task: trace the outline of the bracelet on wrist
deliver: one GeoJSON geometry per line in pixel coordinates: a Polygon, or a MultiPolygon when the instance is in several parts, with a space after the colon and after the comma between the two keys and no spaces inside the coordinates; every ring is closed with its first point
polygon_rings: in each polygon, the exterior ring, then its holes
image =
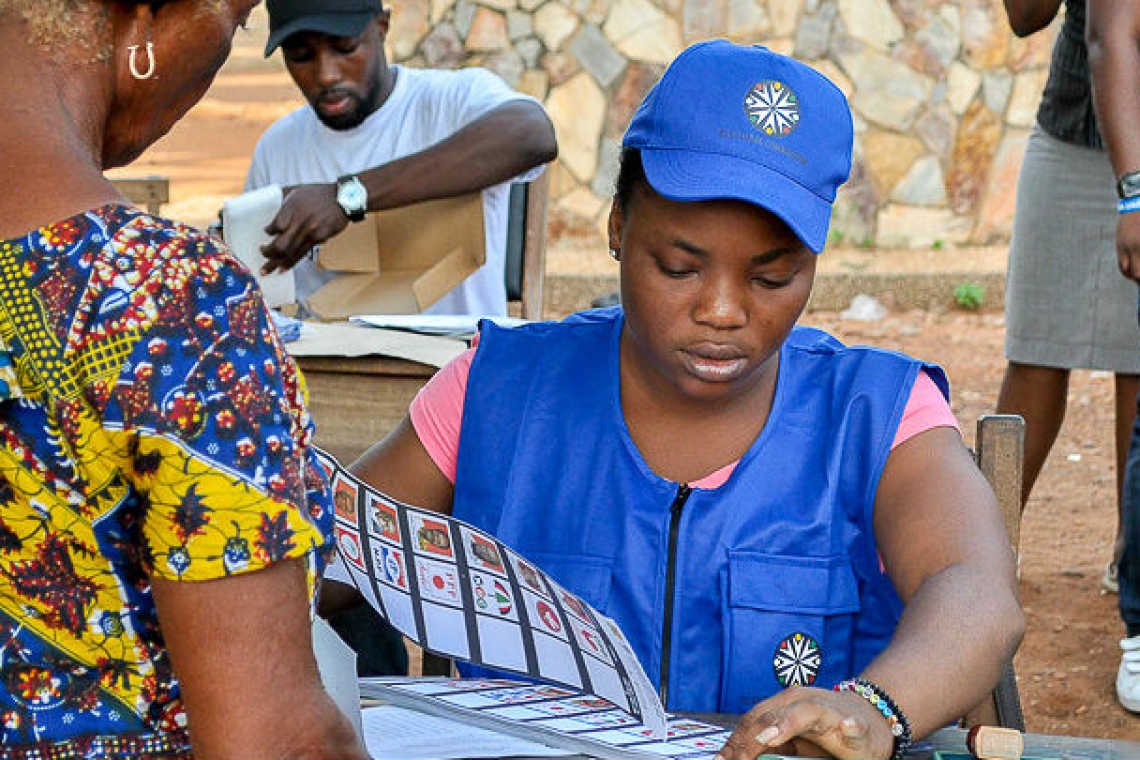
{"type": "Polygon", "coordinates": [[[1123,198],[1118,201],[1118,214],[1125,214],[1140,210],[1140,196],[1133,196],[1131,197],[1123,198]]]}
{"type": "Polygon", "coordinates": [[[893,750],[889,760],[901,760],[912,742],[913,738],[909,722],[905,715],[885,690],[867,679],[858,678],[845,680],[835,685],[834,690],[854,692],[869,702],[888,722],[893,738],[893,750]]]}

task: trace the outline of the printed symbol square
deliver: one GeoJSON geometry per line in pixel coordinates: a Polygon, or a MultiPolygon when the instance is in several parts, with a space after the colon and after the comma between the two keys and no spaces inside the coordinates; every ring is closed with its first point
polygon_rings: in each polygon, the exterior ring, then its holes
{"type": "Polygon", "coordinates": [[[505,575],[505,568],[500,550],[493,539],[467,528],[463,527],[461,531],[465,551],[469,567],[505,575]]]}
{"type": "Polygon", "coordinates": [[[421,598],[453,606],[460,606],[462,601],[457,569],[453,565],[417,556],[415,562],[421,598]]]}
{"type": "Polygon", "coordinates": [[[341,557],[360,572],[367,572],[359,535],[355,530],[338,524],[335,529],[338,550],[341,557]]]}
{"type": "Polygon", "coordinates": [[[370,495],[371,504],[368,513],[372,520],[372,530],[381,537],[397,544],[401,542],[399,523],[396,508],[370,495]]]}
{"type": "Polygon", "coordinates": [[[338,518],[353,525],[357,525],[357,501],[358,491],[356,485],[345,477],[337,477],[334,481],[334,489],[333,498],[335,511],[338,518]]]}
{"type": "Polygon", "coordinates": [[[377,579],[389,585],[407,591],[408,585],[404,556],[402,551],[382,544],[373,544],[371,548],[375,562],[377,579]]]}
{"type": "Polygon", "coordinates": [[[454,558],[454,550],[452,544],[450,529],[447,521],[438,517],[434,517],[409,510],[408,514],[410,527],[416,550],[421,553],[439,557],[454,558]]]}

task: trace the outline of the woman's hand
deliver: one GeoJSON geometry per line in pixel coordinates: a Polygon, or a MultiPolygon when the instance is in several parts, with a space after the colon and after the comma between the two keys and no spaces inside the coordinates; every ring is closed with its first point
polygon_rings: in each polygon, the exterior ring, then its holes
{"type": "Polygon", "coordinates": [[[840,758],[889,758],[893,750],[894,740],[888,721],[866,700],[854,693],[802,687],[792,687],[754,706],[741,720],[718,756],[724,760],[752,760],[765,753],[799,756],[828,756],[840,758]]]}

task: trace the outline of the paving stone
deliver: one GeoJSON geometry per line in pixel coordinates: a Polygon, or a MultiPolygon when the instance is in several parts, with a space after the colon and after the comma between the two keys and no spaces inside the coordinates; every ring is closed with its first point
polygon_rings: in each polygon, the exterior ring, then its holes
{"type": "Polygon", "coordinates": [[[548,2],[536,11],[534,15],[534,22],[535,34],[545,44],[547,49],[551,51],[560,51],[564,41],[576,31],[580,23],[578,16],[558,2],[548,2]]]}
{"type": "Polygon", "coordinates": [[[994,159],[979,212],[973,240],[983,244],[997,243],[1008,240],[1011,232],[1016,201],[1016,186],[1029,133],[1028,129],[1006,132],[994,159]]]}
{"type": "Polygon", "coordinates": [[[948,209],[934,209],[890,203],[879,212],[877,227],[877,244],[888,247],[915,248],[926,248],[951,244],[963,244],[968,240],[971,229],[971,219],[967,216],[958,216],[948,209]]]}
{"type": "Polygon", "coordinates": [[[756,0],[728,0],[727,33],[728,37],[743,44],[754,43],[771,35],[773,30],[772,21],[764,5],[756,0]]]}
{"type": "Polygon", "coordinates": [[[840,56],[840,63],[856,87],[851,106],[870,122],[903,133],[908,131],[927,100],[933,86],[933,80],[929,77],[916,73],[901,63],[885,55],[869,49],[865,49],[856,53],[840,56]]]}
{"type": "Polygon", "coordinates": [[[507,32],[506,19],[503,13],[491,9],[483,6],[477,6],[466,39],[466,47],[471,51],[476,52],[499,51],[510,47],[510,39],[507,32]]]}
{"type": "Polygon", "coordinates": [[[947,197],[941,165],[935,156],[927,155],[917,160],[894,188],[891,194],[891,200],[901,204],[932,207],[945,205],[947,197]]]}
{"type": "Polygon", "coordinates": [[[839,14],[849,35],[882,52],[888,51],[903,38],[904,28],[887,0],[838,0],[839,14]]]}
{"type": "Polygon", "coordinates": [[[878,198],[884,199],[890,196],[892,190],[911,168],[916,160],[925,154],[926,150],[921,141],[912,136],[881,129],[872,129],[861,138],[865,166],[878,198]]]}
{"type": "Polygon", "coordinates": [[[444,23],[436,26],[420,46],[420,52],[424,59],[426,66],[434,68],[454,68],[463,60],[466,52],[464,47],[463,41],[455,27],[449,23],[444,23]]]}
{"type": "Polygon", "coordinates": [[[794,51],[796,56],[805,60],[810,60],[824,57],[829,49],[831,31],[837,12],[834,5],[823,5],[817,12],[806,12],[801,16],[799,24],[795,32],[795,44],[794,51]]]}
{"type": "Polygon", "coordinates": [[[677,20],[667,15],[649,0],[618,0],[613,7],[603,29],[606,38],[623,54],[630,59],[645,62],[667,64],[684,48],[681,26],[677,20]]]}
{"type": "Polygon", "coordinates": [[[569,50],[583,68],[590,73],[601,87],[608,89],[620,76],[626,65],[626,58],[613,47],[598,27],[592,24],[587,24],[582,26],[569,45],[569,50]]]}
{"type": "Polygon", "coordinates": [[[696,41],[723,36],[729,25],[728,8],[728,0],[685,0],[682,9],[682,17],[681,28],[683,36],[686,41],[696,41]]]}
{"type": "Polygon", "coordinates": [[[595,174],[604,119],[606,102],[605,97],[593,77],[586,72],[581,72],[562,84],[552,89],[547,101],[547,110],[555,126],[559,144],[559,161],[566,166],[579,182],[589,182],[595,174]]]}
{"type": "Polygon", "coordinates": [[[989,70],[982,76],[982,94],[986,107],[998,114],[1004,114],[1013,88],[1013,77],[1007,70],[989,70]]]}
{"type": "Polygon", "coordinates": [[[1047,72],[1042,69],[1037,69],[1013,76],[1013,86],[1006,113],[1006,121],[1010,126],[1025,128],[1030,127],[1036,122],[1036,115],[1047,76],[1047,72]]]}
{"type": "Polygon", "coordinates": [[[985,186],[993,159],[1002,134],[1001,118],[981,103],[975,102],[966,112],[959,128],[947,171],[947,184],[951,209],[959,214],[969,214],[975,212],[985,186]]]}
{"type": "Polygon", "coordinates": [[[533,17],[531,14],[515,10],[506,12],[506,22],[508,35],[511,41],[517,45],[518,41],[524,38],[532,36],[533,32],[533,17]]]}
{"type": "Polygon", "coordinates": [[[955,61],[949,68],[947,77],[948,83],[947,98],[954,113],[961,115],[970,104],[980,88],[982,78],[980,73],[960,62],[955,61]]]}

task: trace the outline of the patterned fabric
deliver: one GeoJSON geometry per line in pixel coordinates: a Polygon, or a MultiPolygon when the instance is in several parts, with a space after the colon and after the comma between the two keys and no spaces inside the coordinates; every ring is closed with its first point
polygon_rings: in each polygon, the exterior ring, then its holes
{"type": "Polygon", "coordinates": [[[23,395],[16,379],[15,370],[10,350],[5,342],[0,337],[0,402],[19,397],[23,395]]]}
{"type": "Polygon", "coordinates": [[[325,476],[308,449],[312,424],[303,407],[304,389],[298,370],[283,350],[250,274],[203,233],[122,207],[109,206],[46,227],[17,240],[0,241],[0,338],[9,346],[21,398],[0,403],[0,757],[69,757],[97,746],[99,756],[187,753],[186,720],[156,618],[149,577],[204,581],[255,570],[287,558],[306,557],[312,585],[330,548],[331,508],[325,476]]]}

